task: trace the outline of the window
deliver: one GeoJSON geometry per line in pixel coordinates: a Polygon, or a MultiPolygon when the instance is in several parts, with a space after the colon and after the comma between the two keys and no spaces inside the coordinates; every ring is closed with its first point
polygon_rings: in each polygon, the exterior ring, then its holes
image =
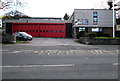
{"type": "Polygon", "coordinates": [[[22,36],[22,34],[19,34],[19,36],[22,36]]]}
{"type": "Polygon", "coordinates": [[[62,30],[59,32],[64,33],[64,31],[62,30]]]}
{"type": "Polygon", "coordinates": [[[60,31],[56,30],[57,33],[60,31]]]}
{"type": "Polygon", "coordinates": [[[45,30],[42,31],[45,32],[45,30]]]}
{"type": "Polygon", "coordinates": [[[42,30],[39,31],[42,32],[42,30]]]}
{"type": "Polygon", "coordinates": [[[97,12],[93,12],[93,24],[96,25],[98,24],[98,13],[97,12]]]}
{"type": "Polygon", "coordinates": [[[97,18],[94,18],[93,21],[96,22],[97,22],[97,18]]]}
{"type": "Polygon", "coordinates": [[[93,12],[93,16],[98,16],[97,12],[93,12]]]}
{"type": "Polygon", "coordinates": [[[50,32],[55,32],[52,30],[50,30],[50,32]]]}
{"type": "Polygon", "coordinates": [[[38,30],[35,31],[38,32],[38,30]]]}

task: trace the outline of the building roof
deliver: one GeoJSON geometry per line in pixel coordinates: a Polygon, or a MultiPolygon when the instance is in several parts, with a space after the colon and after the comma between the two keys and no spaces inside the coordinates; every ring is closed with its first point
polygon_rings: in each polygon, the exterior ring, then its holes
{"type": "Polygon", "coordinates": [[[22,19],[41,19],[54,20],[61,20],[63,18],[59,18],[49,17],[32,17],[30,18],[19,18],[22,19]]]}
{"type": "Polygon", "coordinates": [[[72,23],[72,21],[70,20],[61,20],[55,19],[57,20],[53,19],[35,19],[31,18],[33,19],[29,18],[22,18],[18,19],[10,20],[5,20],[2,22],[7,23],[72,23]]]}
{"type": "Polygon", "coordinates": [[[76,10],[110,10],[108,9],[73,9],[76,10]]]}

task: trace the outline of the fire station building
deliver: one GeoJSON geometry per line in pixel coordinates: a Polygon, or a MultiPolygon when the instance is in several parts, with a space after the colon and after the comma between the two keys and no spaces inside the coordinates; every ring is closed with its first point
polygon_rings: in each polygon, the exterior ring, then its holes
{"type": "Polygon", "coordinates": [[[4,21],[6,26],[5,27],[6,33],[13,34],[15,32],[25,32],[33,36],[34,37],[54,37],[67,38],[71,38],[72,36],[72,22],[68,20],[69,21],[61,20],[61,18],[21,18],[17,20],[8,20],[4,21]]]}
{"type": "MultiPolygon", "coordinates": [[[[104,9],[75,9],[71,17],[70,18],[71,22],[72,20],[73,25],[72,25],[74,33],[73,35],[74,35],[79,32],[82,31],[84,31],[88,33],[93,32],[102,32],[107,33],[112,36],[113,28],[113,12],[112,10],[104,9]]],[[[116,15],[115,17],[115,25],[116,23],[116,15]]]]}
{"type": "MultiPolygon", "coordinates": [[[[77,33],[81,31],[85,31],[86,33],[95,32],[102,32],[107,33],[112,36],[113,28],[113,12],[112,10],[102,9],[75,9],[69,20],[63,20],[60,18],[20,18],[16,20],[6,20],[4,21],[5,25],[5,32],[11,34],[13,34],[15,32],[26,32],[34,37],[54,37],[69,38],[74,37],[76,33],[77,33]]],[[[116,20],[116,16],[115,15],[115,20],[116,20]]],[[[116,25],[116,21],[115,22],[116,25]]]]}

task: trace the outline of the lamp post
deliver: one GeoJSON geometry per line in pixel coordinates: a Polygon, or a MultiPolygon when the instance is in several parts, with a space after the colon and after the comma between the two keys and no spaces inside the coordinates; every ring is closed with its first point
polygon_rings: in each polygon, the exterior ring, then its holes
{"type": "Polygon", "coordinates": [[[113,1],[113,39],[115,36],[115,14],[114,11],[115,13],[114,6],[114,2],[115,4],[114,0],[113,1]]]}

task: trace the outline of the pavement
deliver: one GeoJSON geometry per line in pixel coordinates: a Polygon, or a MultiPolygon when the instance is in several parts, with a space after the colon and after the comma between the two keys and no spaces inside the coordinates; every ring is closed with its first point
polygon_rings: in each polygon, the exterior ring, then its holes
{"type": "Polygon", "coordinates": [[[5,79],[118,79],[118,64],[119,46],[117,45],[87,45],[79,43],[80,42],[76,39],[56,38],[35,38],[30,42],[19,44],[3,44],[2,47],[2,72],[2,78],[5,79]]]}

